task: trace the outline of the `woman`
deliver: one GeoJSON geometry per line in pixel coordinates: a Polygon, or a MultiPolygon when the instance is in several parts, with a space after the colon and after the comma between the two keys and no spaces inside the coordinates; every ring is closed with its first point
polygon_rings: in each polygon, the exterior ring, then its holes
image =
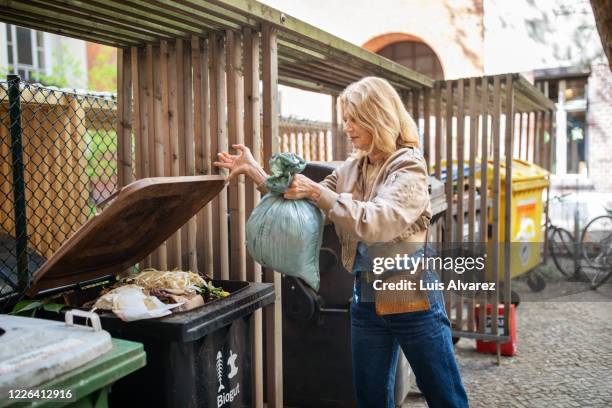
{"type": "MultiPolygon", "coordinates": [[[[322,182],[317,183],[298,173],[283,196],[287,199],[308,199],[324,212],[327,220],[333,222],[342,244],[342,261],[345,268],[355,274],[354,296],[351,305],[351,334],[354,386],[359,407],[394,407],[395,371],[401,347],[415,374],[418,384],[430,407],[468,407],[467,398],[454,356],[449,323],[440,291],[402,293],[404,300],[399,302],[385,302],[384,296],[372,291],[372,265],[368,252],[369,244],[382,242],[404,245],[411,248],[410,257],[423,257],[428,224],[431,218],[426,163],[418,148],[418,135],[416,125],[405,109],[395,89],[385,79],[367,77],[348,86],[339,97],[344,129],[354,148],[354,154],[322,182]]],[[[259,190],[264,194],[267,175],[254,159],[248,148],[242,145],[234,145],[240,155],[221,152],[216,166],[230,169],[230,178],[244,173],[255,182],[259,190]]],[[[424,271],[421,276],[427,282],[437,279],[434,271],[424,271]]]]}

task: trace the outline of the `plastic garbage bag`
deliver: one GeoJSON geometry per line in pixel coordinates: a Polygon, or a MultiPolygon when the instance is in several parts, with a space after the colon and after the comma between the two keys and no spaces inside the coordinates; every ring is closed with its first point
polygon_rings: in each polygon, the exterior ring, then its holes
{"type": "Polygon", "coordinates": [[[265,183],[269,191],[255,208],[247,221],[246,229],[247,249],[252,258],[263,266],[284,274],[302,279],[317,292],[320,283],[319,266],[319,253],[321,246],[324,220],[321,211],[314,205],[307,200],[290,200],[284,199],[283,194],[291,183],[294,174],[301,172],[305,168],[306,162],[301,158],[291,153],[274,154],[270,160],[271,175],[265,183]]]}
{"type": "Polygon", "coordinates": [[[162,303],[157,297],[146,295],[142,287],[134,284],[128,284],[114,289],[100,297],[93,306],[93,310],[97,309],[110,310],[123,321],[133,321],[137,320],[161,317],[171,314],[171,309],[179,307],[183,303],[167,304],[162,303]]]}

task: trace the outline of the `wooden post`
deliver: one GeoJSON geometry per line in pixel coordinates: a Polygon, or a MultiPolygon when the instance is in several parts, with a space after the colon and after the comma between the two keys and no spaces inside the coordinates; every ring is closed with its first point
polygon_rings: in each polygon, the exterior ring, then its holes
{"type": "MultiPolygon", "coordinates": [[[[186,40],[185,44],[183,58],[183,98],[184,102],[183,106],[184,130],[183,151],[185,155],[184,160],[185,175],[190,176],[196,175],[195,168],[195,156],[194,99],[192,56],[192,43],[186,40]]],[[[187,227],[183,227],[186,232],[186,237],[185,244],[183,248],[183,267],[195,272],[198,272],[196,234],[197,226],[196,215],[187,222],[187,227]]]]}
{"type": "Polygon", "coordinates": [[[458,104],[456,120],[457,126],[457,169],[458,173],[457,192],[457,208],[456,223],[457,227],[455,237],[457,243],[463,242],[464,207],[463,195],[465,181],[464,174],[464,162],[465,154],[464,150],[465,146],[465,121],[464,86],[464,79],[457,79],[457,94],[458,104]]]}
{"type": "Polygon", "coordinates": [[[445,241],[448,245],[452,242],[453,206],[453,182],[452,178],[453,156],[453,125],[453,81],[446,81],[446,118],[445,122],[446,126],[446,143],[445,147],[446,151],[446,193],[447,205],[445,229],[445,241]]]}
{"type": "MultiPolygon", "coordinates": [[[[211,174],[210,127],[209,95],[209,83],[208,54],[205,40],[194,34],[191,39],[191,63],[193,70],[193,95],[194,117],[194,146],[195,150],[194,157],[195,175],[211,174]]],[[[196,242],[197,266],[199,271],[209,276],[213,276],[213,268],[212,259],[213,255],[212,244],[212,216],[211,205],[209,202],[196,216],[196,242]]]]}
{"type": "MultiPolygon", "coordinates": [[[[468,194],[468,241],[472,250],[476,249],[476,236],[475,232],[476,222],[476,157],[478,154],[478,115],[476,93],[476,78],[469,78],[469,89],[468,104],[470,119],[470,129],[469,150],[468,154],[469,160],[469,179],[468,183],[469,187],[468,194]]],[[[467,330],[474,333],[475,317],[475,299],[474,292],[471,292],[470,301],[468,307],[468,321],[467,330]]],[[[481,172],[486,172],[486,163],[481,163],[481,172]]]]}
{"type": "Polygon", "coordinates": [[[117,102],[118,121],[117,132],[118,181],[119,188],[130,183],[133,179],[133,167],[131,151],[132,149],[132,117],[131,112],[132,104],[131,53],[129,49],[120,49],[118,52],[117,65],[117,87],[118,91],[117,102]]]}
{"type": "Polygon", "coordinates": [[[531,117],[531,112],[527,112],[526,115],[526,119],[525,140],[525,154],[524,159],[529,162],[530,158],[531,144],[531,128],[533,123],[531,117]]]}
{"type": "MultiPolygon", "coordinates": [[[[265,281],[274,283],[275,293],[275,303],[265,308],[266,324],[267,384],[267,407],[272,408],[283,408],[282,353],[282,336],[281,281],[280,274],[266,268],[265,275],[265,281]]],[[[264,160],[268,159],[272,153],[278,151],[278,76],[277,43],[277,31],[269,25],[264,25],[262,42],[263,52],[263,98],[264,160]]]]}
{"type": "Polygon", "coordinates": [[[149,44],[146,47],[146,52],[144,64],[145,68],[146,82],[144,90],[145,94],[144,100],[146,101],[146,112],[147,116],[146,120],[147,132],[146,132],[148,147],[147,151],[149,156],[148,161],[148,176],[154,176],[156,171],[156,167],[155,124],[155,100],[153,67],[155,59],[154,55],[155,53],[159,54],[159,50],[157,46],[154,49],[153,45],[149,44]]]}
{"type": "Polygon", "coordinates": [[[339,128],[338,113],[338,95],[332,95],[331,98],[331,128],[334,151],[332,156],[332,160],[343,160],[347,157],[345,155],[344,138],[339,128]]]}
{"type": "Polygon", "coordinates": [[[519,111],[518,131],[518,157],[522,159],[523,145],[522,147],[523,141],[523,113],[519,111]]]}
{"type": "MultiPolygon", "coordinates": [[[[500,167],[500,131],[501,101],[501,94],[500,78],[497,74],[494,78],[494,101],[493,106],[492,129],[493,161],[493,166],[492,195],[493,200],[492,215],[492,260],[495,288],[499,288],[499,253],[500,231],[500,167]]],[[[497,289],[493,295],[492,314],[492,321],[497,323],[498,319],[499,292],[497,289]]],[[[498,329],[497,324],[492,324],[492,335],[498,335],[498,329]]]]}
{"type": "MultiPolygon", "coordinates": [[[[152,79],[151,83],[154,95],[153,111],[154,113],[154,137],[153,144],[155,169],[153,174],[157,177],[168,175],[168,146],[169,132],[168,113],[167,62],[167,41],[162,41],[159,47],[152,47],[153,53],[151,57],[151,63],[152,79]]],[[[156,252],[156,267],[162,270],[168,269],[167,258],[167,242],[164,242],[156,252]]]]}
{"type": "MultiPolygon", "coordinates": [[[[183,62],[183,44],[181,39],[177,39],[175,43],[168,43],[168,74],[167,78],[169,95],[169,107],[168,111],[169,133],[169,150],[170,176],[180,176],[182,172],[179,160],[181,156],[180,147],[182,136],[184,132],[183,124],[180,123],[183,103],[182,98],[183,94],[182,90],[183,62]]],[[[180,229],[172,235],[168,241],[168,267],[171,269],[177,268],[182,269],[181,257],[182,237],[180,229]]]]}
{"type": "MultiPolygon", "coordinates": [[[[226,30],[227,44],[227,77],[228,99],[228,132],[231,144],[244,144],[244,124],[243,120],[244,102],[244,86],[242,53],[243,49],[241,38],[230,30],[226,30]]],[[[229,198],[232,249],[231,247],[231,279],[243,281],[247,280],[246,261],[245,201],[245,176],[241,175],[231,180],[229,190],[229,198]]]]}
{"type": "Polygon", "coordinates": [[[441,82],[436,82],[434,86],[434,93],[435,103],[434,107],[435,121],[435,176],[439,181],[441,178],[441,172],[442,142],[442,124],[441,101],[441,82]]]}
{"type": "MultiPolygon", "coordinates": [[[[446,142],[445,146],[446,152],[446,175],[445,186],[447,206],[445,217],[444,243],[447,248],[452,248],[453,242],[453,213],[455,207],[453,197],[453,178],[452,174],[453,162],[453,107],[453,81],[446,81],[446,118],[445,122],[446,128],[446,142]]],[[[447,316],[452,316],[453,296],[453,292],[449,291],[444,291],[447,316]]],[[[443,275],[442,279],[445,281],[448,279],[447,272],[443,270],[443,275]]]]}
{"type": "Polygon", "coordinates": [[[420,91],[416,89],[415,88],[412,92],[412,115],[414,120],[418,130],[419,127],[419,116],[420,112],[419,105],[420,95],[420,91]]]}
{"type": "MultiPolygon", "coordinates": [[[[482,120],[481,131],[481,163],[480,212],[479,241],[483,248],[489,248],[484,244],[487,242],[488,220],[488,153],[489,149],[488,144],[488,110],[489,106],[488,95],[488,89],[489,79],[485,75],[481,80],[481,116],[482,120]]],[[[479,314],[479,321],[484,323],[486,316],[486,307],[480,307],[479,314]]],[[[487,305],[487,295],[486,291],[482,291],[482,296],[479,303],[482,305],[487,305]]],[[[485,333],[485,325],[480,325],[480,332],[485,333]]]]}
{"type": "MultiPolygon", "coordinates": [[[[211,53],[211,79],[210,83],[211,101],[211,133],[212,137],[211,150],[215,160],[219,151],[228,151],[228,145],[226,121],[226,90],[225,67],[225,37],[211,31],[209,42],[211,53]]],[[[228,235],[227,196],[227,187],[225,187],[213,203],[213,218],[215,225],[216,236],[214,240],[215,268],[215,277],[222,279],[229,279],[229,258],[228,235]]],[[[227,176],[229,171],[223,169],[218,169],[219,174],[227,176]]]]}
{"type": "Polygon", "coordinates": [[[141,119],[142,112],[141,105],[140,81],[139,54],[139,48],[134,46],[130,48],[131,70],[131,76],[133,83],[133,99],[132,103],[133,113],[133,125],[132,127],[134,135],[135,155],[135,164],[134,168],[135,172],[135,178],[138,179],[143,178],[144,168],[143,151],[143,147],[141,119]]]}
{"type": "Polygon", "coordinates": [[[542,119],[540,111],[534,111],[534,129],[533,152],[533,157],[532,162],[539,165],[540,141],[540,132],[542,119]]]}
{"type": "Polygon", "coordinates": [[[424,144],[423,148],[424,156],[426,160],[428,171],[429,174],[432,168],[431,153],[431,122],[430,118],[431,112],[431,91],[429,88],[425,88],[423,95],[423,105],[424,127],[424,144]]]}
{"type": "Polygon", "coordinates": [[[513,79],[512,74],[507,74],[505,78],[506,104],[506,110],[505,114],[506,118],[505,129],[505,150],[506,154],[505,159],[506,172],[505,179],[505,197],[504,236],[504,331],[504,335],[508,337],[510,324],[509,318],[511,298],[511,283],[510,279],[512,263],[511,265],[512,215],[511,207],[512,197],[512,160],[514,129],[513,130],[514,104],[513,79]]]}
{"type": "MultiPolygon", "coordinates": [[[[260,40],[259,33],[253,31],[247,27],[244,31],[244,68],[245,144],[251,148],[254,158],[258,163],[262,164],[260,124],[259,71],[260,61],[259,62],[260,40]]],[[[263,408],[264,404],[263,369],[263,335],[262,312],[259,308],[252,315],[252,326],[252,404],[253,408],[263,408]]],[[[249,215],[260,199],[260,194],[251,181],[246,186],[246,213],[249,215]]],[[[262,282],[261,266],[250,258],[247,264],[247,280],[254,282],[262,282]]]]}

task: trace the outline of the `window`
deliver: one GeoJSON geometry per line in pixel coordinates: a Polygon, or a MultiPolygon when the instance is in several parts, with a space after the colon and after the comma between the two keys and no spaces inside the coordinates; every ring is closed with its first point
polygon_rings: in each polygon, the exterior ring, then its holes
{"type": "Polygon", "coordinates": [[[585,147],[586,147],[586,111],[576,111],[574,112],[567,112],[567,174],[581,174],[585,175],[587,172],[585,147]]]}
{"type": "Polygon", "coordinates": [[[7,24],[6,28],[9,71],[20,75],[23,80],[35,80],[38,75],[44,73],[45,67],[44,45],[45,45],[43,32],[29,29],[7,24]]]}
{"type": "Polygon", "coordinates": [[[547,78],[544,74],[536,80],[536,86],[546,95],[556,103],[557,111],[556,118],[557,122],[555,139],[556,174],[569,174],[588,175],[588,152],[587,111],[587,95],[588,77],[579,69],[574,69],[574,75],[568,76],[555,76],[547,78]]]}
{"type": "Polygon", "coordinates": [[[400,41],[386,46],[376,53],[434,79],[444,79],[442,67],[438,58],[432,49],[424,43],[415,41],[400,41]]]}

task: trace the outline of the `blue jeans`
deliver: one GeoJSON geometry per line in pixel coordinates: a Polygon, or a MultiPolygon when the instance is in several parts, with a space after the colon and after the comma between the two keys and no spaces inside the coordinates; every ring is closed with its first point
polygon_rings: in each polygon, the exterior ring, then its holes
{"type": "MultiPolygon", "coordinates": [[[[468,401],[455,358],[449,320],[445,310],[443,297],[441,291],[428,291],[430,309],[426,311],[392,314],[380,316],[375,313],[375,303],[359,300],[361,280],[357,274],[354,291],[353,301],[350,306],[353,377],[358,406],[364,408],[374,408],[378,407],[391,408],[395,407],[395,374],[401,347],[415,375],[418,387],[424,395],[429,407],[468,407],[468,401]]],[[[434,272],[427,271],[422,278],[427,281],[437,278],[434,272]]]]}

